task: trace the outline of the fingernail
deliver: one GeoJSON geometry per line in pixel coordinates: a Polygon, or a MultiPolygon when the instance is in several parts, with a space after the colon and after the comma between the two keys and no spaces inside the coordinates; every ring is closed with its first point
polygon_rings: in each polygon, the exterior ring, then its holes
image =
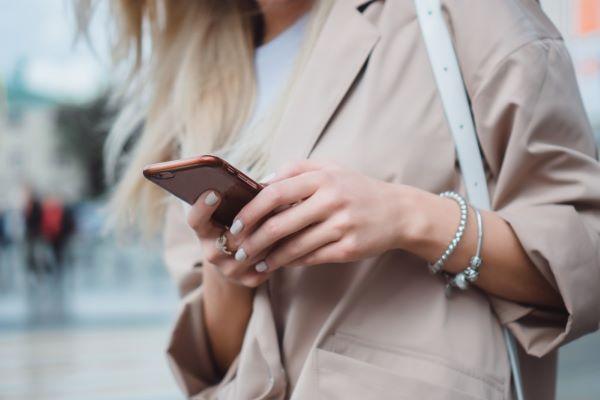
{"type": "Polygon", "coordinates": [[[217,203],[218,199],[217,194],[216,196],[215,192],[212,191],[206,196],[204,201],[206,205],[210,206],[214,206],[217,203]]]}
{"type": "Polygon", "coordinates": [[[261,181],[261,183],[267,183],[274,179],[276,174],[274,172],[267,174],[261,181]]]}
{"type": "Polygon", "coordinates": [[[244,226],[241,220],[237,219],[236,219],[231,226],[230,229],[231,234],[236,235],[241,232],[244,226]]]}
{"type": "Polygon", "coordinates": [[[255,265],[255,270],[260,273],[264,272],[268,270],[268,265],[263,261],[262,261],[255,265]]]}
{"type": "Polygon", "coordinates": [[[236,252],[234,257],[236,261],[244,261],[247,257],[247,255],[243,248],[239,248],[236,252]]]}

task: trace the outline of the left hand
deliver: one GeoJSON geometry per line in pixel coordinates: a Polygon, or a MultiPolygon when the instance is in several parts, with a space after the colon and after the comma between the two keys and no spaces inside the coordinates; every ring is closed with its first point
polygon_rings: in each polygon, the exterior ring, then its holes
{"type": "Polygon", "coordinates": [[[283,266],[310,265],[356,261],[398,247],[404,224],[401,208],[412,188],[405,185],[387,183],[333,164],[306,160],[293,164],[284,169],[249,203],[239,213],[235,219],[241,221],[242,230],[238,234],[238,253],[242,248],[245,258],[251,259],[267,250],[266,264],[268,269],[259,279],[266,280],[270,272],[283,266]],[[279,207],[292,205],[282,211],[276,212],[279,207]]]}

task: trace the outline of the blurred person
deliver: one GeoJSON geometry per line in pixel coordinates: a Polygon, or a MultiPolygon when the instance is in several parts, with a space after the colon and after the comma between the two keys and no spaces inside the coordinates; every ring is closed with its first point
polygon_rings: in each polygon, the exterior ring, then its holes
{"type": "Polygon", "coordinates": [[[50,289],[49,296],[46,300],[48,306],[45,311],[46,317],[50,317],[54,322],[59,319],[66,317],[66,300],[65,285],[66,273],[65,252],[73,231],[74,224],[72,212],[62,199],[55,196],[48,196],[42,201],[41,206],[40,234],[44,247],[44,254],[43,261],[45,276],[45,280],[44,284],[50,289]]]}
{"type": "Polygon", "coordinates": [[[584,111],[569,56],[560,35],[535,1],[442,2],[469,94],[490,188],[493,211],[477,210],[459,200],[464,192],[453,143],[411,1],[349,1],[261,0],[130,2],[114,1],[121,34],[116,49],[122,63],[133,60],[134,70],[123,94],[126,104],[107,142],[109,172],[137,126],[143,130],[111,200],[112,219],[117,223],[137,222],[145,229],[162,228],[165,235],[165,260],[186,295],[168,347],[169,362],[182,389],[193,398],[345,398],[510,399],[511,377],[501,326],[507,326],[519,342],[527,399],[554,399],[558,347],[598,328],[600,296],[600,168],[590,126],[584,111]],[[221,200],[219,192],[205,192],[188,211],[142,178],[141,171],[145,164],[209,152],[216,153],[269,184],[238,215],[227,232],[209,220],[221,200]],[[438,265],[453,280],[471,264],[481,230],[483,234],[480,274],[469,289],[445,296],[446,281],[431,274],[427,265],[438,265]],[[440,259],[460,232],[450,256],[440,259]],[[452,199],[437,193],[454,190],[452,199]],[[481,216],[482,230],[476,226],[477,212],[481,216]]]}
{"type": "Polygon", "coordinates": [[[41,216],[42,218],[41,202],[36,193],[32,190],[27,190],[26,195],[25,206],[23,210],[25,223],[25,255],[26,265],[29,277],[34,278],[39,281],[42,274],[43,265],[40,248],[41,234],[41,216]]]}
{"type": "Polygon", "coordinates": [[[4,210],[0,209],[0,250],[9,243],[8,224],[8,212],[4,210]]]}
{"type": "Polygon", "coordinates": [[[9,269],[10,265],[8,263],[8,250],[9,240],[8,236],[7,227],[8,221],[7,214],[4,210],[0,209],[0,290],[5,291],[9,281],[9,269]]]}
{"type": "Polygon", "coordinates": [[[74,223],[72,210],[57,197],[48,197],[42,202],[41,209],[41,235],[45,242],[49,246],[51,256],[49,262],[50,268],[59,278],[63,276],[64,260],[65,249],[72,234],[74,227],[74,223]]]}
{"type": "Polygon", "coordinates": [[[6,231],[6,227],[7,219],[5,215],[6,213],[4,210],[0,209],[0,246],[2,246],[6,244],[8,240],[8,236],[6,231]]]}

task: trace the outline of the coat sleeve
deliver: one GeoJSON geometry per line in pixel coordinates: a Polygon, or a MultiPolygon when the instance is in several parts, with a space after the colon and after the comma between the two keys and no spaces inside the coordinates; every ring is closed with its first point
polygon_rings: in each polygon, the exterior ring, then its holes
{"type": "Polygon", "coordinates": [[[167,347],[167,357],[174,376],[179,386],[189,398],[197,395],[201,398],[212,398],[218,385],[225,382],[235,368],[235,361],[224,378],[219,374],[210,347],[204,323],[203,306],[202,273],[202,256],[199,243],[193,232],[185,222],[183,209],[180,204],[172,201],[167,208],[164,238],[164,260],[171,275],[177,283],[182,296],[182,300],[167,347]]]}
{"type": "Polygon", "coordinates": [[[492,306],[503,324],[507,325],[528,354],[541,357],[562,345],[598,328],[600,315],[600,165],[592,131],[581,100],[570,58],[561,39],[539,39],[523,45],[505,57],[483,81],[479,89],[472,98],[473,112],[484,156],[492,175],[491,192],[492,209],[508,222],[527,254],[544,277],[561,295],[566,309],[564,313],[491,297],[492,306]]]}

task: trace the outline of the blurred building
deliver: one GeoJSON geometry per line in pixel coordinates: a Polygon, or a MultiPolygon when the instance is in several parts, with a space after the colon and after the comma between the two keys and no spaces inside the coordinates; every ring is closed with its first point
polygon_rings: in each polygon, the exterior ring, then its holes
{"type": "Polygon", "coordinates": [[[4,84],[2,99],[0,105],[0,209],[18,207],[26,190],[32,190],[43,196],[57,196],[67,201],[79,200],[84,189],[84,174],[70,155],[60,150],[56,124],[57,101],[51,97],[38,93],[30,88],[24,78],[27,64],[21,63],[12,75],[4,84]]]}
{"type": "Polygon", "coordinates": [[[596,133],[596,138],[600,140],[600,0],[541,0],[542,6],[548,15],[562,32],[573,59],[583,99],[596,133]]]}

